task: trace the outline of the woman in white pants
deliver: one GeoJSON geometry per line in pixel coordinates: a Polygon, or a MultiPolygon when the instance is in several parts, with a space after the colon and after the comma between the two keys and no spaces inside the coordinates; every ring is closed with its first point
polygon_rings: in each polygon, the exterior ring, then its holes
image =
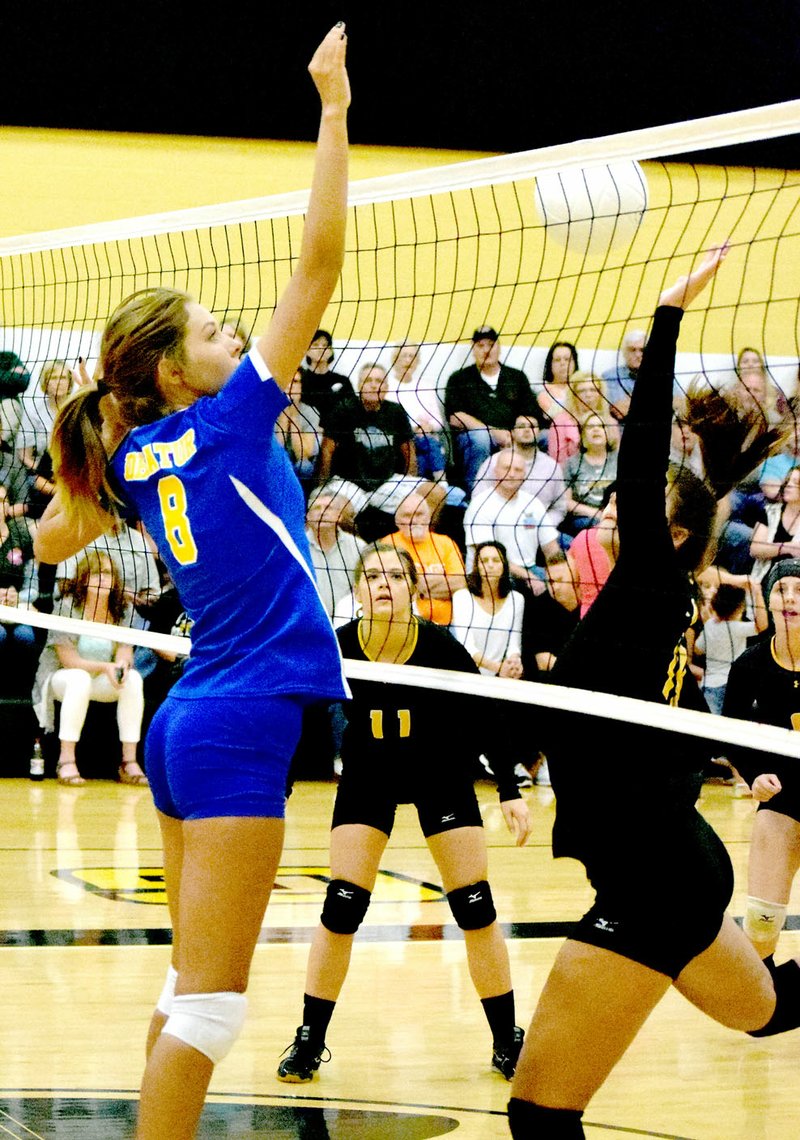
{"type": "MultiPolygon", "coordinates": [[[[122,755],[119,773],[120,782],[146,786],[147,779],[137,760],[137,746],[140,739],[144,707],[142,677],[132,666],[133,647],[102,637],[52,632],[42,654],[34,690],[34,702],[40,725],[45,732],[54,729],[54,700],[61,701],[59,733],[60,749],[57,771],[59,783],[69,786],[79,786],[85,783],[76,766],[76,745],[81,736],[90,701],[117,704],[117,718],[122,755]]],[[[103,552],[88,549],[77,566],[75,577],[60,591],[65,613],[98,623],[122,624],[127,608],[122,582],[111,558],[103,552]]]]}

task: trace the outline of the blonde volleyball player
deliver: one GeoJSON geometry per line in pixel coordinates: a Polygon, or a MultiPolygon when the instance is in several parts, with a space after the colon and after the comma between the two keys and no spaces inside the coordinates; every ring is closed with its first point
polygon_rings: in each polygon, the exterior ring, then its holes
{"type": "Polygon", "coordinates": [[[343,264],[347,195],[349,85],[344,27],[338,24],[323,40],[308,66],[322,103],[313,181],[299,260],[266,331],[241,361],[239,345],[204,307],[176,290],[158,288],[136,293],[116,308],[102,337],[99,382],[85,385],[61,411],[52,441],[58,490],[37,531],[36,554],[44,562],[57,563],[114,525],[117,515],[139,518],[155,541],[193,623],[192,652],[183,673],[154,719],[147,738],[146,764],[164,842],[164,865],[174,931],[173,967],[152,1021],[136,1134],[139,1140],[187,1140],[195,1135],[213,1066],[227,1054],[244,1023],[249,967],[282,850],[286,778],[306,702],[347,697],[338,644],[316,589],[304,529],[304,496],[283,449],[274,439],[274,423],[288,403],[285,392],[329,303],[343,264]]]}
{"type": "MultiPolygon", "coordinates": [[[[325,1051],[325,1034],[348,971],[354,937],[367,911],[380,862],[392,832],[397,804],[414,803],[424,835],[440,873],[454,919],[464,932],[470,973],[488,1021],[493,1040],[492,1067],[507,1079],[512,1077],[524,1034],[515,1023],[515,1006],[507,947],[497,919],[487,872],[487,849],[473,779],[484,744],[496,773],[503,816],[519,847],[526,842],[530,828],[529,808],[518,789],[512,756],[501,744],[505,722],[492,733],[486,726],[494,720],[490,706],[476,712],[474,698],[410,684],[389,684],[377,679],[353,681],[353,699],[345,704],[347,723],[342,743],[342,772],[333,812],[330,859],[331,879],[309,956],[301,1026],[278,1067],[278,1079],[289,1082],[312,1081],[325,1051]]],[[[356,571],[356,591],[363,615],[336,631],[345,658],[475,673],[479,671],[465,648],[445,629],[418,618],[412,611],[418,573],[409,553],[388,543],[366,546],[356,571]]]]}

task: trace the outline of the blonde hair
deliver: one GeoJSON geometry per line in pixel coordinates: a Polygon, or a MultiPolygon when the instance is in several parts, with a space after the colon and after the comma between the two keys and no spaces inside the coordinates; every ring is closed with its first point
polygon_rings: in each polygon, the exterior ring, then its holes
{"type": "Polygon", "coordinates": [[[165,357],[181,361],[188,320],[187,305],[192,298],[178,290],[159,287],[138,291],[124,300],[111,315],[101,340],[99,369],[101,377],[96,383],[83,386],[64,403],[55,421],[51,443],[54,473],[65,512],[76,524],[89,526],[107,521],[105,515],[117,516],[118,497],[107,475],[108,459],[102,433],[104,420],[121,433],[161,418],[169,410],[157,386],[158,366],[165,357]]]}
{"type": "Polygon", "coordinates": [[[39,380],[39,386],[42,392],[46,392],[48,384],[54,374],[59,373],[66,372],[70,379],[70,390],[73,385],[72,373],[67,361],[58,359],[53,359],[44,362],[41,369],[39,380]]]}
{"type": "Polygon", "coordinates": [[[568,381],[568,392],[565,409],[578,419],[588,411],[596,412],[607,409],[608,403],[606,392],[606,383],[601,377],[589,370],[579,370],[572,373],[568,381]],[[579,385],[590,383],[599,394],[598,409],[591,408],[578,397],[575,390],[579,385]]]}
{"type": "Polygon", "coordinates": [[[107,572],[111,575],[112,583],[109,593],[108,608],[109,614],[115,623],[120,623],[127,609],[124,585],[117,565],[107,552],[93,548],[87,548],[77,563],[73,576],[61,588],[61,597],[72,597],[81,609],[85,607],[90,577],[107,572]]]}

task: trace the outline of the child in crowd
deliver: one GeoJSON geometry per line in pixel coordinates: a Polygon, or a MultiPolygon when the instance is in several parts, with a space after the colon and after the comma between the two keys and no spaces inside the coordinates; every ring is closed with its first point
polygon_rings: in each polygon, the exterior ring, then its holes
{"type": "MultiPolygon", "coordinates": [[[[703,683],[703,692],[710,711],[721,715],[728,675],[733,661],[744,651],[749,640],[767,626],[759,620],[764,608],[758,605],[754,606],[754,620],[746,620],[747,592],[744,588],[723,583],[718,586],[709,601],[711,613],[704,624],[695,646],[695,654],[705,659],[703,683]]],[[[753,589],[760,602],[761,589],[756,582],[753,589]]]]}

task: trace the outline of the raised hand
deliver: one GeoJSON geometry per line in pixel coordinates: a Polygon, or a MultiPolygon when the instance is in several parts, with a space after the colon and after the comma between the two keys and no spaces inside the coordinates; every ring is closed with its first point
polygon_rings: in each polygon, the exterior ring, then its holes
{"type": "Polygon", "coordinates": [[[714,276],[729,250],[729,244],[727,240],[720,245],[709,250],[701,264],[687,275],[680,277],[674,284],[663,291],[659,300],[660,305],[681,308],[685,309],[700,293],[714,276]]]}
{"type": "Polygon", "coordinates": [[[344,23],[338,23],[328,33],[314,54],[308,69],[319,93],[324,110],[346,110],[350,104],[350,87],[346,67],[346,54],[347,40],[344,23]]]}

